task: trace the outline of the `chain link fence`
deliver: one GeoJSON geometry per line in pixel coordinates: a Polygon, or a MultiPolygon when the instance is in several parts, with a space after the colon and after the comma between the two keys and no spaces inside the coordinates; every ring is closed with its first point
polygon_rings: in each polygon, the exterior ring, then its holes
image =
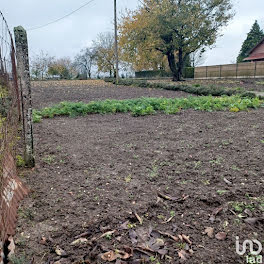
{"type": "Polygon", "coordinates": [[[19,201],[27,194],[27,189],[19,179],[17,176],[16,159],[16,147],[18,143],[18,135],[17,133],[22,119],[21,116],[21,98],[18,84],[16,66],[16,57],[13,39],[3,14],[0,11],[0,248],[1,254],[0,259],[0,263],[5,263],[5,255],[7,254],[8,240],[14,234],[17,211],[19,201]]]}

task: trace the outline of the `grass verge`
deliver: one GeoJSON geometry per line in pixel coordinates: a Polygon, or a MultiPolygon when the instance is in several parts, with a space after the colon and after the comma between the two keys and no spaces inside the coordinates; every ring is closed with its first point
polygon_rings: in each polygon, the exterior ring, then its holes
{"type": "Polygon", "coordinates": [[[40,122],[42,118],[52,118],[55,116],[72,116],[92,114],[121,113],[131,112],[133,116],[140,116],[154,114],[158,111],[168,114],[174,114],[183,109],[191,109],[205,111],[222,111],[220,110],[235,112],[244,111],[253,108],[263,107],[264,101],[258,98],[242,98],[239,96],[229,96],[215,97],[209,96],[193,97],[191,96],[187,98],[145,98],[122,100],[113,100],[93,101],[89,103],[77,102],[62,102],[51,107],[47,107],[41,110],[33,110],[33,122],[40,122]]]}

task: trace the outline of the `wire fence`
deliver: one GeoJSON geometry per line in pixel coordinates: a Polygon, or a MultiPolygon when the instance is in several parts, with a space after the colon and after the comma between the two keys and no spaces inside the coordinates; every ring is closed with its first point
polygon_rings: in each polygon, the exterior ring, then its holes
{"type": "Polygon", "coordinates": [[[8,239],[14,234],[15,228],[16,215],[19,202],[27,192],[27,190],[17,176],[16,159],[16,149],[18,138],[17,132],[20,124],[21,116],[21,98],[18,84],[16,66],[16,60],[14,44],[12,36],[5,19],[2,13],[0,11],[0,251],[1,249],[0,263],[4,263],[4,254],[8,243],[8,239]]]}

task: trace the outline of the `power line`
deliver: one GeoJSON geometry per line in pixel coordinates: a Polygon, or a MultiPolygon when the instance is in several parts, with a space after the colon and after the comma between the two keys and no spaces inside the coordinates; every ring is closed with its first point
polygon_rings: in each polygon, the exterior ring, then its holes
{"type": "Polygon", "coordinates": [[[31,28],[26,31],[31,31],[43,28],[50,25],[58,22],[75,13],[81,9],[85,7],[91,3],[95,1],[96,0],[89,0],[91,1],[87,2],[75,10],[64,16],[60,18],[48,23],[41,26],[31,28]]]}

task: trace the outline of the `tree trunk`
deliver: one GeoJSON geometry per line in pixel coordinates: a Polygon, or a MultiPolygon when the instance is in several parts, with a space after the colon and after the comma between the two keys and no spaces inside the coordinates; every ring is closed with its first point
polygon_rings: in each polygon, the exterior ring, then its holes
{"type": "Polygon", "coordinates": [[[183,52],[181,48],[180,47],[178,54],[177,74],[177,80],[180,81],[182,77],[182,73],[184,65],[183,54],[183,52]]]}
{"type": "Polygon", "coordinates": [[[176,68],[175,56],[173,50],[172,52],[168,52],[167,55],[167,57],[170,69],[173,75],[173,81],[180,81],[180,80],[177,67],[176,68]]]}

